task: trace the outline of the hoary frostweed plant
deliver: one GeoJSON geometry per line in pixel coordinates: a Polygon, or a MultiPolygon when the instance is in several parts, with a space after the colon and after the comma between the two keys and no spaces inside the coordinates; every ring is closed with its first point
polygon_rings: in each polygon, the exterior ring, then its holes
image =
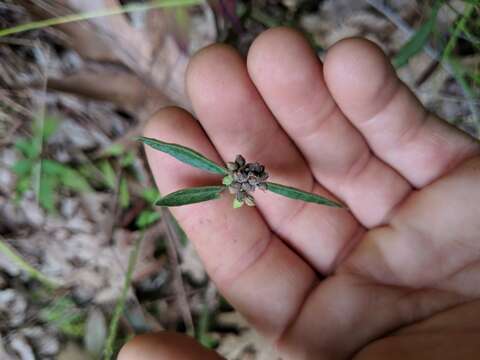
{"type": "Polygon", "coordinates": [[[338,208],[345,208],[342,204],[318,195],[288,186],[268,181],[269,175],[265,170],[265,166],[257,162],[247,163],[242,155],[237,155],[234,162],[228,162],[226,167],[221,166],[196,151],[181,145],[166,142],[146,137],[139,137],[139,141],[155,149],[168,154],[180,161],[197,168],[222,176],[222,180],[216,185],[190,188],[179,190],[164,196],[158,199],[155,205],[168,207],[186,205],[220,198],[221,193],[227,189],[233,196],[233,207],[238,208],[245,204],[249,206],[256,206],[253,194],[257,189],[268,191],[290,198],[338,208]]]}

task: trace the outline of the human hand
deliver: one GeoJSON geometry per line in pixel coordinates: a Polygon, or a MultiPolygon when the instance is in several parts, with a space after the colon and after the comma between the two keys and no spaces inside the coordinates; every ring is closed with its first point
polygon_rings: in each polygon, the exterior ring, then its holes
{"type": "MultiPolygon", "coordinates": [[[[189,113],[177,108],[162,109],[147,125],[144,135],[190,147],[218,162],[232,161],[239,152],[249,161],[258,161],[266,166],[271,180],[342,200],[351,210],[335,209],[279,197],[270,193],[255,192],[257,207],[232,210],[229,196],[214,201],[176,208],[172,211],[195,245],[211,277],[222,293],[278,351],[283,358],[294,359],[401,359],[480,358],[479,324],[480,308],[480,146],[478,142],[427,112],[409,90],[397,78],[388,60],[376,46],[366,40],[350,39],[339,42],[329,50],[323,66],[302,36],[290,29],[276,28],[261,34],[251,47],[246,64],[231,47],[214,44],[195,55],[187,70],[187,88],[199,123],[189,113]]],[[[158,334],[136,338],[121,351],[120,360],[181,359],[218,359],[218,355],[203,349],[182,335],[158,334]]],[[[188,187],[213,184],[218,179],[147,148],[147,156],[161,194],[188,187]]]]}

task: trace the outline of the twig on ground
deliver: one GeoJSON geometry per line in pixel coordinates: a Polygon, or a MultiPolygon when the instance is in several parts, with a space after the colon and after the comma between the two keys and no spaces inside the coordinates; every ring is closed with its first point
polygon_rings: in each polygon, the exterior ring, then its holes
{"type": "Polygon", "coordinates": [[[41,283],[46,287],[52,289],[57,289],[62,286],[58,281],[51,279],[32,266],[13,248],[0,238],[0,252],[4,254],[10,260],[17,265],[20,269],[26,273],[31,277],[37,280],[41,283]]]}
{"type": "Polygon", "coordinates": [[[173,224],[173,217],[167,209],[162,209],[162,213],[166,229],[167,241],[167,251],[171,268],[173,275],[173,285],[177,296],[176,297],[177,303],[180,309],[182,317],[189,335],[194,336],[195,330],[192,317],[189,306],[185,289],[183,284],[180,267],[178,263],[176,244],[180,243],[177,232],[173,224]]]}

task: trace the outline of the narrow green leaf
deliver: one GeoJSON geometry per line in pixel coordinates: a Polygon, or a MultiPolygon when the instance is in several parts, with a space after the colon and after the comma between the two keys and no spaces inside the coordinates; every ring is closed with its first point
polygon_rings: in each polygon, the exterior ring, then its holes
{"type": "Polygon", "coordinates": [[[69,169],[60,176],[60,180],[63,186],[77,192],[87,192],[92,190],[87,180],[77,171],[73,169],[69,169]]]}
{"type": "Polygon", "coordinates": [[[48,159],[43,159],[41,162],[42,173],[49,175],[61,176],[67,172],[68,171],[68,167],[56,161],[48,159]]]}
{"type": "Polygon", "coordinates": [[[109,161],[108,160],[104,160],[100,162],[99,167],[103,175],[103,180],[106,186],[113,190],[115,189],[116,185],[116,177],[115,172],[112,167],[109,161]]]}
{"type": "Polygon", "coordinates": [[[53,117],[47,117],[44,119],[43,128],[43,141],[47,141],[57,130],[59,125],[59,121],[53,117]]]}
{"type": "Polygon", "coordinates": [[[140,229],[144,229],[158,221],[160,219],[161,215],[159,212],[150,210],[143,210],[139,215],[135,222],[136,226],[140,229]]]}
{"type": "Polygon", "coordinates": [[[399,68],[407,64],[410,58],[412,57],[422,50],[435,26],[438,12],[443,2],[437,0],[433,7],[429,18],[416,32],[402,47],[392,61],[395,68],[399,68]]]}
{"type": "Polygon", "coordinates": [[[175,192],[167,195],[159,199],[156,203],[156,205],[161,206],[178,206],[196,203],[220,198],[220,193],[226,188],[223,186],[206,186],[204,187],[199,187],[184,189],[175,192]]]}
{"type": "Polygon", "coordinates": [[[119,193],[119,203],[122,208],[127,208],[130,204],[130,196],[128,188],[128,184],[125,178],[126,177],[122,177],[120,182],[119,193]]]}
{"type": "Polygon", "coordinates": [[[121,144],[115,144],[111,145],[104,150],[103,151],[101,155],[104,157],[106,157],[113,156],[114,157],[122,155],[125,151],[125,149],[123,145],[121,144]]]}
{"type": "Polygon", "coordinates": [[[44,159],[42,162],[42,173],[50,176],[54,176],[63,186],[72,190],[80,192],[86,192],[91,190],[91,188],[84,176],[78,171],[68,166],[53,160],[48,159],[44,159]]]}
{"type": "Polygon", "coordinates": [[[125,168],[128,167],[132,166],[135,160],[135,156],[134,152],[130,151],[129,151],[121,158],[120,162],[121,166],[125,168]]]}
{"type": "Polygon", "coordinates": [[[19,138],[15,143],[15,147],[26,157],[30,159],[32,159],[38,156],[39,154],[39,149],[36,143],[35,142],[25,138],[19,138]]]}
{"type": "Polygon", "coordinates": [[[32,126],[33,138],[38,139],[39,142],[46,142],[57,130],[59,125],[59,121],[53,117],[49,116],[44,118],[37,118],[35,122],[34,122],[32,126]]]}
{"type": "Polygon", "coordinates": [[[213,173],[223,175],[227,175],[229,171],[197,152],[189,148],[177,144],[169,143],[154,139],[145,137],[139,137],[138,140],[155,149],[168,154],[185,163],[197,168],[213,173]]]}
{"type": "Polygon", "coordinates": [[[11,169],[16,175],[20,177],[27,176],[30,174],[33,166],[33,161],[29,159],[21,159],[17,161],[12,165],[11,169]]]}
{"type": "Polygon", "coordinates": [[[55,300],[45,308],[41,309],[38,316],[42,320],[57,328],[61,332],[69,336],[80,338],[84,335],[86,318],[84,310],[78,307],[72,299],[66,296],[64,296],[55,300]]]}
{"type": "Polygon", "coordinates": [[[39,190],[38,196],[38,200],[41,206],[46,210],[51,213],[55,210],[56,195],[56,191],[58,184],[57,179],[53,176],[45,174],[41,174],[39,190]]]}
{"type": "Polygon", "coordinates": [[[23,177],[18,180],[16,184],[15,193],[16,191],[15,201],[19,201],[25,192],[29,190],[31,186],[32,179],[31,176],[26,176],[28,177],[23,177]]]}
{"type": "Polygon", "coordinates": [[[319,204],[333,207],[344,208],[345,206],[341,204],[329,199],[316,194],[311,193],[307,192],[291,187],[283,185],[270,182],[267,182],[267,189],[272,192],[290,198],[319,204]]]}
{"type": "Polygon", "coordinates": [[[158,199],[160,195],[158,191],[155,187],[150,187],[145,189],[144,189],[141,195],[144,200],[151,204],[154,204],[157,199],[158,199]]]}

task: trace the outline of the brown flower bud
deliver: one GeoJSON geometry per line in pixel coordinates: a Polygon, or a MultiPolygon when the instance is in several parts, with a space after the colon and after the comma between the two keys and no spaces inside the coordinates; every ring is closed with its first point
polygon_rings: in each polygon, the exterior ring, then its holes
{"type": "Polygon", "coordinates": [[[244,202],[250,206],[255,206],[255,202],[253,197],[250,193],[254,192],[258,188],[265,190],[267,189],[266,181],[268,177],[268,173],[265,172],[265,167],[258,162],[252,163],[246,163],[245,159],[241,155],[237,155],[234,163],[230,162],[227,165],[230,175],[233,180],[229,187],[229,191],[234,194],[237,202],[244,202]]]}
{"type": "Polygon", "coordinates": [[[237,163],[233,162],[228,162],[227,165],[228,170],[233,171],[237,170],[239,167],[237,163]]]}
{"type": "Polygon", "coordinates": [[[238,191],[236,194],[236,199],[241,202],[244,201],[245,198],[247,194],[245,193],[247,192],[242,191],[238,191]]]}
{"type": "Polygon", "coordinates": [[[258,188],[264,191],[268,190],[267,189],[267,184],[265,183],[259,183],[257,186],[258,188]]]}
{"type": "Polygon", "coordinates": [[[245,160],[242,155],[240,155],[240,154],[236,156],[235,163],[237,163],[238,167],[242,167],[244,166],[246,161],[245,160]]]}
{"type": "Polygon", "coordinates": [[[255,206],[255,201],[253,197],[254,196],[248,195],[247,195],[244,200],[245,204],[247,204],[249,206],[255,206]]]}

